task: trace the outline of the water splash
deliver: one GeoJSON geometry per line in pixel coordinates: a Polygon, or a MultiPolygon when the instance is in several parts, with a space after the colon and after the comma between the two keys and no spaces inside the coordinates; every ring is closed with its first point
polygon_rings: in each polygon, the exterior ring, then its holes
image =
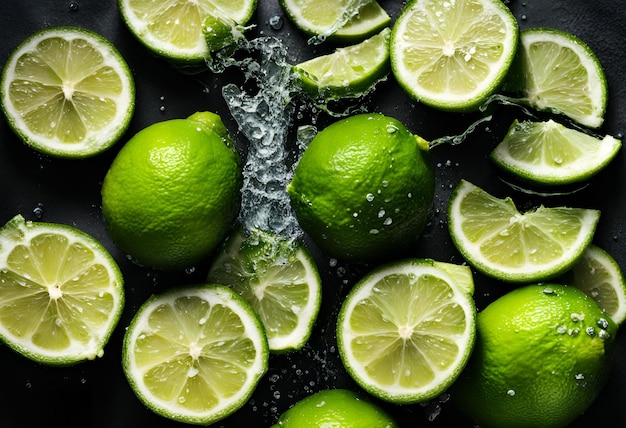
{"type": "Polygon", "coordinates": [[[442,144],[446,144],[457,145],[462,143],[466,139],[468,135],[475,131],[477,127],[483,123],[491,121],[491,119],[494,117],[491,115],[480,118],[469,126],[462,134],[453,136],[447,136],[441,137],[431,141],[429,145],[431,149],[442,144]]]}

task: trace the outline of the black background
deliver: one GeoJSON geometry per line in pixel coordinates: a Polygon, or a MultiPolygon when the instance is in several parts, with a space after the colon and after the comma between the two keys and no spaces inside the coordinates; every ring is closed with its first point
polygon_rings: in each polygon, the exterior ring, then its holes
{"type": "MultiPolygon", "coordinates": [[[[93,235],[109,249],[123,270],[126,286],[126,308],[102,358],[63,369],[38,365],[0,345],[0,427],[32,427],[44,423],[72,427],[169,427],[182,426],[146,410],[127,385],[120,363],[121,343],[124,331],[138,306],[152,294],[171,287],[203,281],[208,266],[200,266],[192,273],[166,273],[153,271],[131,264],[109,239],[101,217],[100,194],[101,181],[117,151],[132,134],[157,121],[188,116],[199,109],[220,112],[244,156],[246,142],[228,112],[220,92],[224,83],[238,78],[236,71],[228,70],[222,74],[183,75],[159,59],[152,57],[133,37],[121,21],[115,0],[3,0],[0,4],[0,61],[2,65],[11,51],[30,33],[49,26],[74,25],[97,31],[115,44],[131,67],[137,86],[136,111],[128,132],[114,148],[96,158],[74,161],[47,158],[34,152],[15,137],[4,120],[0,118],[0,224],[20,213],[30,220],[38,220],[33,211],[41,208],[43,221],[70,224],[93,235]]],[[[446,206],[451,189],[463,177],[500,197],[512,196],[522,211],[539,204],[587,207],[601,210],[602,214],[594,242],[612,254],[622,267],[626,265],[623,230],[626,201],[624,190],[624,151],[581,191],[564,196],[540,197],[517,192],[503,182],[485,156],[502,137],[513,118],[523,118],[521,109],[499,106],[493,111],[494,119],[471,134],[460,146],[442,145],[432,149],[438,182],[431,220],[413,255],[442,261],[463,262],[450,241],[445,220],[446,206]]],[[[248,403],[234,415],[214,425],[222,427],[255,426],[268,427],[293,403],[316,390],[337,387],[358,389],[344,371],[337,353],[334,328],[338,308],[348,289],[372,266],[335,265],[307,241],[315,255],[324,281],[322,309],[309,344],[301,351],[271,358],[269,371],[248,403]]],[[[626,3],[612,0],[512,0],[507,3],[523,28],[549,26],[570,32],[581,38],[595,51],[605,69],[609,86],[609,103],[604,126],[598,132],[622,137],[626,115],[626,54],[622,46],[626,32],[626,3]]],[[[402,120],[410,130],[429,140],[462,133],[481,114],[448,114],[432,110],[409,99],[391,77],[364,103],[367,110],[388,114],[402,120]]],[[[579,427],[604,426],[626,426],[626,413],[622,407],[626,399],[626,337],[620,330],[611,379],[592,407],[571,426],[579,427]]],[[[248,38],[271,36],[283,39],[288,48],[288,61],[294,64],[333,49],[329,43],[316,48],[307,45],[306,38],[286,20],[276,0],[260,0],[248,38]],[[283,16],[283,27],[278,31],[269,26],[269,17],[283,16]]],[[[433,402],[428,405],[394,406],[379,402],[397,417],[402,426],[473,427],[448,403],[433,402]],[[428,418],[439,405],[441,411],[431,422],[428,418]]],[[[476,301],[479,309],[513,286],[496,283],[476,274],[476,301]]],[[[383,0],[379,1],[395,20],[404,1],[383,0]]],[[[332,120],[322,115],[318,119],[319,127],[332,120]]],[[[307,116],[295,124],[311,123],[307,116]]]]}

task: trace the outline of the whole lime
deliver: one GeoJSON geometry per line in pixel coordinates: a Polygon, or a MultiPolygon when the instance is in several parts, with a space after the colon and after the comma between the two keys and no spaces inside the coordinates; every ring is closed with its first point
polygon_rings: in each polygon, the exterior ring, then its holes
{"type": "Polygon", "coordinates": [[[237,216],[241,200],[242,173],[241,160],[219,116],[209,112],[198,112],[186,119],[173,119],[153,124],[135,134],[119,152],[105,176],[101,190],[103,215],[107,229],[116,245],[139,264],[161,270],[179,270],[190,268],[210,255],[230,231],[237,216]]]}
{"type": "Polygon", "coordinates": [[[376,404],[363,398],[353,391],[344,389],[329,389],[317,392],[301,400],[281,415],[276,424],[271,428],[321,428],[326,427],[349,428],[396,428],[398,425],[386,411],[376,404]]]}
{"type": "Polygon", "coordinates": [[[487,306],[477,317],[477,341],[470,361],[452,389],[451,396],[458,406],[481,427],[540,428],[565,427],[590,406],[605,383],[610,368],[617,327],[592,299],[575,287],[551,284],[525,286],[507,293],[487,306]]]}
{"type": "Polygon", "coordinates": [[[327,255],[347,261],[367,263],[385,260],[407,251],[417,241],[427,222],[434,194],[435,178],[427,142],[409,131],[399,120],[380,114],[372,113],[352,116],[335,122],[319,132],[309,144],[295,168],[294,175],[287,188],[295,214],[301,227],[327,255]]]}

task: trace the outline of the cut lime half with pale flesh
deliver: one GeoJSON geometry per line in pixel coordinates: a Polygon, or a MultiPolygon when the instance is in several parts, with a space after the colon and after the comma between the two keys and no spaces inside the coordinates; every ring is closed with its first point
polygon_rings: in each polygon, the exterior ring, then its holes
{"type": "Polygon", "coordinates": [[[315,261],[305,246],[299,242],[285,239],[273,233],[256,230],[238,230],[227,239],[223,249],[211,266],[207,280],[212,283],[222,284],[230,287],[252,305],[264,325],[271,351],[278,353],[301,349],[306,343],[312,332],[321,305],[321,281],[315,261]]]}
{"type": "Polygon", "coordinates": [[[73,227],[60,224],[27,221],[20,215],[16,215],[0,229],[0,339],[13,350],[37,362],[50,365],[69,365],[103,356],[104,348],[119,320],[124,306],[123,278],[118,266],[106,249],[93,237],[73,227]]]}
{"type": "Polygon", "coordinates": [[[232,414],[247,402],[268,367],[269,351],[262,325],[250,305],[226,286],[205,284],[173,288],[161,294],[152,296],[139,308],[128,327],[123,344],[123,369],[131,388],[144,405],[161,416],[183,423],[209,425],[232,414]]]}
{"type": "Polygon", "coordinates": [[[12,129],[27,145],[40,152],[53,156],[69,158],[83,158],[93,156],[110,148],[125,132],[133,115],[135,103],[135,88],[130,69],[116,48],[105,38],[88,30],[71,27],[52,27],[35,33],[25,40],[12,52],[4,66],[1,79],[2,97],[2,108],[12,129]]]}
{"type": "Polygon", "coordinates": [[[608,135],[603,138],[599,138],[550,120],[544,122],[524,121],[520,122],[515,120],[505,137],[490,154],[490,159],[499,167],[505,171],[524,180],[537,184],[548,185],[563,185],[588,180],[604,168],[615,158],[621,147],[621,140],[608,135]]]}
{"type": "Polygon", "coordinates": [[[470,287],[457,284],[454,278],[430,260],[410,259],[379,266],[359,281],[349,293],[341,307],[338,318],[337,333],[338,347],[342,361],[348,372],[363,389],[374,396],[389,402],[401,404],[424,402],[440,395],[456,380],[468,360],[474,344],[476,311],[473,298],[467,291],[470,287]]]}
{"type": "Polygon", "coordinates": [[[519,93],[528,104],[537,109],[562,114],[583,125],[592,128],[597,128],[602,125],[607,106],[608,94],[606,77],[602,66],[598,58],[588,45],[574,35],[553,28],[534,28],[521,31],[519,48],[504,90],[519,93]]]}
{"type": "Polygon", "coordinates": [[[448,222],[450,234],[454,244],[463,257],[474,267],[486,275],[508,282],[529,282],[542,281],[560,275],[572,266],[592,241],[600,216],[600,211],[591,209],[564,207],[549,207],[541,206],[523,213],[519,211],[510,197],[499,199],[466,180],[462,180],[452,192],[448,209],[448,222]]]}
{"type": "Polygon", "coordinates": [[[391,30],[386,28],[378,34],[358,44],[336,49],[333,53],[313,58],[294,66],[294,70],[297,71],[303,88],[312,95],[324,98],[337,98],[362,95],[374,87],[376,83],[385,78],[389,72],[389,42],[391,30]]]}
{"type": "Polygon", "coordinates": [[[497,90],[507,73],[517,49],[519,33],[517,22],[502,0],[461,0],[451,1],[429,0],[412,0],[404,6],[393,27],[390,50],[392,70],[398,82],[411,97],[434,108],[452,111],[464,111],[475,110],[493,93],[497,90]]]}

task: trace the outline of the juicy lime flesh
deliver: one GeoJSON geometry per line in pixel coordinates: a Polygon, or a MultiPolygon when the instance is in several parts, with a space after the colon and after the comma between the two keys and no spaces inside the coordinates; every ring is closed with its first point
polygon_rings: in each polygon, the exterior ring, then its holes
{"type": "Polygon", "coordinates": [[[158,399],[194,412],[202,412],[216,408],[221,402],[238,394],[248,381],[248,370],[257,358],[257,350],[253,342],[247,336],[241,318],[225,305],[215,304],[211,305],[206,300],[194,296],[177,298],[171,304],[162,304],[152,310],[147,320],[145,327],[135,342],[132,357],[146,387],[158,399]]]}
{"type": "Polygon", "coordinates": [[[15,68],[15,74],[9,88],[9,94],[15,109],[19,112],[30,132],[47,138],[70,144],[81,142],[89,135],[108,126],[118,113],[119,106],[117,100],[124,90],[122,81],[117,71],[107,64],[101,52],[90,42],[81,38],[68,38],[59,36],[43,39],[35,47],[18,58],[15,68]]]}
{"type": "Polygon", "coordinates": [[[108,328],[111,314],[116,312],[117,300],[111,290],[112,279],[107,269],[96,260],[93,250],[80,243],[69,241],[67,237],[52,233],[43,233],[33,237],[27,245],[18,245],[10,253],[7,260],[7,269],[0,271],[0,317],[1,323],[14,337],[23,342],[32,342],[32,346],[45,353],[72,352],[73,348],[90,345],[94,338],[93,332],[108,328]],[[65,257],[59,259],[59,253],[65,257]]]}

